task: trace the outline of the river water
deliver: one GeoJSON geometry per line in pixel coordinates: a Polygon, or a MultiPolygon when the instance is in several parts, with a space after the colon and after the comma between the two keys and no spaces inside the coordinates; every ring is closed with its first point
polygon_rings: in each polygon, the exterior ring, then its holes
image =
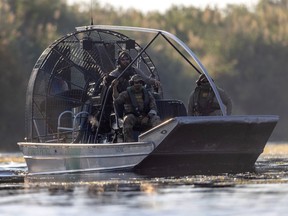
{"type": "Polygon", "coordinates": [[[70,215],[102,215],[106,216],[133,215],[141,216],[152,215],[218,215],[285,215],[288,211],[288,144],[268,144],[256,163],[256,169],[254,173],[223,174],[215,176],[207,176],[201,175],[177,177],[153,178],[147,178],[130,173],[90,174],[62,175],[54,176],[48,175],[37,177],[26,176],[26,165],[20,153],[10,154],[0,154],[0,215],[19,215],[23,216],[40,215],[57,215],[61,216],[70,215]]]}

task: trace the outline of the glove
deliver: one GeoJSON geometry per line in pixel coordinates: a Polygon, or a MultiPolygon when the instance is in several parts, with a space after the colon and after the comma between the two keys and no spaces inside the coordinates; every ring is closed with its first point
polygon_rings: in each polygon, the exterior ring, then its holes
{"type": "Polygon", "coordinates": [[[148,114],[149,118],[151,118],[157,114],[155,110],[150,110],[148,114]]]}
{"type": "Polygon", "coordinates": [[[148,124],[149,118],[146,116],[141,119],[141,124],[145,124],[143,125],[148,124]]]}

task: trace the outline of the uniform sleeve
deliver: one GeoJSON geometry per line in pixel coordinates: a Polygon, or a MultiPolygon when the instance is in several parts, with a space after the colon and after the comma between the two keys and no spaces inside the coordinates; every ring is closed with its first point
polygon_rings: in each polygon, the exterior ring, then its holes
{"type": "Polygon", "coordinates": [[[149,113],[152,114],[157,115],[157,106],[154,96],[150,93],[152,92],[148,92],[149,96],[149,105],[150,109],[149,113]]]}
{"type": "Polygon", "coordinates": [[[114,78],[117,78],[120,74],[119,70],[118,69],[117,67],[116,69],[110,72],[109,75],[110,76],[114,78]]]}
{"type": "Polygon", "coordinates": [[[124,104],[128,97],[128,94],[125,90],[123,93],[122,91],[116,99],[114,99],[114,104],[116,105],[120,105],[124,104]]]}
{"type": "Polygon", "coordinates": [[[193,115],[193,111],[194,97],[194,92],[196,91],[192,91],[192,92],[189,97],[188,104],[188,108],[187,113],[190,117],[191,116],[193,115]]]}
{"type": "Polygon", "coordinates": [[[107,86],[107,87],[111,85],[112,81],[118,77],[119,76],[119,72],[118,69],[116,69],[114,70],[107,75],[105,76],[104,81],[105,86],[107,86]]]}
{"type": "Polygon", "coordinates": [[[228,95],[223,89],[219,88],[218,89],[219,93],[222,101],[223,103],[226,107],[226,109],[227,115],[231,115],[232,111],[232,101],[230,97],[228,95]]]}

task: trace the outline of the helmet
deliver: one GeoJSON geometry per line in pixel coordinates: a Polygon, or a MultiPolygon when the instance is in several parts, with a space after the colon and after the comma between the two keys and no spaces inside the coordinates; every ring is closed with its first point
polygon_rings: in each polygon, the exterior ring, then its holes
{"type": "Polygon", "coordinates": [[[205,75],[206,74],[201,74],[196,82],[197,85],[202,84],[200,83],[207,82],[208,81],[205,75]]]}
{"type": "Polygon", "coordinates": [[[140,75],[136,74],[134,75],[133,75],[129,81],[130,85],[134,85],[135,82],[141,82],[143,86],[145,83],[143,79],[140,75]]]}

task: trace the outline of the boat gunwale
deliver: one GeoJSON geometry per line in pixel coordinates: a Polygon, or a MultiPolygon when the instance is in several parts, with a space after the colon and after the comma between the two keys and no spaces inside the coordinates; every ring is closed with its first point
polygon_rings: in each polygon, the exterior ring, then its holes
{"type": "Polygon", "coordinates": [[[42,156],[23,156],[25,160],[26,159],[37,159],[35,160],[42,159],[77,159],[81,159],[96,158],[94,159],[101,158],[108,158],[125,157],[141,156],[145,156],[151,153],[152,152],[148,152],[144,153],[143,152],[139,153],[124,154],[120,153],[118,154],[114,154],[108,155],[110,154],[104,155],[75,155],[63,156],[65,155],[64,153],[62,157],[61,155],[57,155],[55,156],[51,155],[50,157],[46,155],[44,156],[40,155],[42,156]]]}
{"type": "Polygon", "coordinates": [[[109,147],[122,147],[120,146],[127,147],[133,146],[137,147],[153,145],[151,146],[155,147],[155,144],[152,142],[140,142],[114,143],[46,143],[28,142],[18,142],[17,144],[20,146],[28,146],[32,147],[33,146],[38,147],[36,146],[42,147],[46,147],[50,148],[57,147],[61,147],[65,148],[69,147],[73,148],[74,146],[75,148],[79,147],[83,148],[84,147],[88,148],[99,147],[104,147],[102,148],[109,147]]]}

